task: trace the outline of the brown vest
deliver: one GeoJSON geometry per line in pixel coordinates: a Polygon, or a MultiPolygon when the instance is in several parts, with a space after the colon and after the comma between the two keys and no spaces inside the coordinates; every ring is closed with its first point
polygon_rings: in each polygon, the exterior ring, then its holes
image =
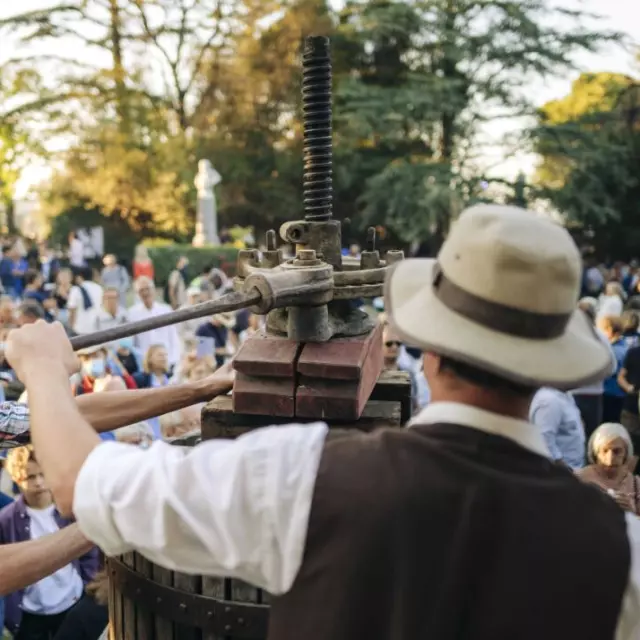
{"type": "Polygon", "coordinates": [[[570,471],[499,436],[460,426],[440,424],[345,437],[326,444],[314,493],[303,564],[291,590],[273,602],[269,640],[613,640],[630,569],[630,552],[624,514],[602,491],[579,482],[570,471]]]}

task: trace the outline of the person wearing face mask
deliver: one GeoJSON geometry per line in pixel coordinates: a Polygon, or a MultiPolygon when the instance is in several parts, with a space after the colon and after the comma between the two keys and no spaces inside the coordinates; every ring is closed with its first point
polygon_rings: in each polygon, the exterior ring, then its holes
{"type": "Polygon", "coordinates": [[[134,346],[134,337],[128,337],[121,339],[112,345],[113,350],[115,355],[126,371],[132,376],[142,371],[143,369],[143,364],[141,356],[134,346]]]}
{"type": "Polygon", "coordinates": [[[128,389],[136,389],[137,386],[135,381],[118,360],[114,353],[109,354],[106,348],[102,346],[97,346],[80,350],[78,353],[82,366],[80,381],[75,386],[75,395],[80,395],[93,392],[96,383],[111,375],[118,375],[122,377],[128,389]]]}

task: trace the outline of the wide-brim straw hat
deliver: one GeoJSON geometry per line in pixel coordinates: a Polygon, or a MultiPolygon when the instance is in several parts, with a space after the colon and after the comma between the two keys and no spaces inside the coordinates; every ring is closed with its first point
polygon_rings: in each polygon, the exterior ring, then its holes
{"type": "Polygon", "coordinates": [[[548,218],[514,207],[495,205],[479,205],[464,211],[456,222],[436,259],[408,259],[393,266],[385,284],[385,299],[391,323],[403,341],[409,345],[465,363],[523,385],[535,387],[547,386],[568,390],[598,382],[611,375],[615,368],[610,349],[601,340],[583,312],[577,309],[582,267],[579,251],[568,232],[548,218]]]}

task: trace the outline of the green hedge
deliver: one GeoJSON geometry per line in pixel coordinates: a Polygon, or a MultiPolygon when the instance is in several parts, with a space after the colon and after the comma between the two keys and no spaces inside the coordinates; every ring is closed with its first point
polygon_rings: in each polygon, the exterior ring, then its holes
{"type": "Polygon", "coordinates": [[[171,272],[174,268],[179,257],[185,255],[189,260],[189,277],[196,278],[206,266],[221,268],[229,276],[235,275],[237,248],[224,246],[214,247],[194,247],[189,244],[171,244],[164,246],[148,246],[148,253],[154,264],[156,286],[164,287],[171,272]]]}

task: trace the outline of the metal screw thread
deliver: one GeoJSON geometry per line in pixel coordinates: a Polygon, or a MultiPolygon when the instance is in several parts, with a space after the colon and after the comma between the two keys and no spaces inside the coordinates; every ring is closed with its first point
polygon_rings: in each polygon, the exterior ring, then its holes
{"type": "Polygon", "coordinates": [[[305,221],[326,221],[332,219],[332,109],[331,100],[332,78],[329,45],[329,38],[318,36],[306,37],[304,42],[302,91],[304,136],[304,178],[303,185],[305,221]]]}

